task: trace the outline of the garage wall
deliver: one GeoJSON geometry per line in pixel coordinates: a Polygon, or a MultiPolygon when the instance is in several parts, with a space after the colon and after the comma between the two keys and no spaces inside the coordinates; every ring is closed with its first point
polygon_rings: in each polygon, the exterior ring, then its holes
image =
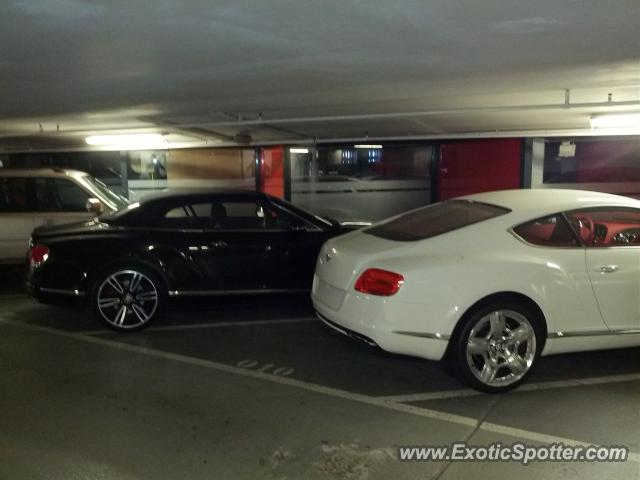
{"type": "Polygon", "coordinates": [[[155,191],[169,189],[191,189],[221,187],[255,189],[255,154],[253,149],[177,149],[158,152],[129,152],[129,199],[136,200],[155,191]],[[145,175],[135,175],[136,170],[141,170],[145,175]]]}
{"type": "Polygon", "coordinates": [[[497,139],[493,140],[463,141],[441,144],[439,162],[437,172],[438,200],[443,200],[454,197],[471,194],[504,189],[520,188],[522,183],[522,169],[523,139],[497,139]]]}
{"type": "Polygon", "coordinates": [[[224,179],[233,180],[253,178],[255,174],[255,160],[253,149],[185,149],[181,150],[172,150],[168,152],[168,179],[171,181],[199,179],[208,179],[215,180],[224,179]]]}
{"type": "Polygon", "coordinates": [[[497,139],[384,143],[380,148],[358,148],[353,144],[302,147],[226,148],[109,152],[32,152],[3,154],[2,167],[9,168],[61,167],[86,171],[102,180],[114,190],[136,199],[153,191],[168,188],[236,187],[262,190],[276,196],[287,198],[303,208],[341,220],[377,220],[435,201],[472,193],[530,185],[534,188],[574,188],[615,193],[640,198],[640,136],[594,137],[573,138],[497,139]],[[256,156],[260,158],[260,169],[256,170],[256,156]]]}
{"type": "Polygon", "coordinates": [[[320,215],[325,215],[341,221],[376,221],[432,202],[431,179],[433,148],[431,144],[415,145],[373,144],[361,145],[322,146],[315,149],[290,149],[291,201],[301,207],[320,215]]]}
{"type": "Polygon", "coordinates": [[[534,158],[534,167],[542,171],[542,178],[533,186],[547,188],[568,188],[601,191],[640,198],[640,137],[609,138],[593,137],[583,137],[581,138],[551,139],[543,140],[545,149],[534,158]]]}

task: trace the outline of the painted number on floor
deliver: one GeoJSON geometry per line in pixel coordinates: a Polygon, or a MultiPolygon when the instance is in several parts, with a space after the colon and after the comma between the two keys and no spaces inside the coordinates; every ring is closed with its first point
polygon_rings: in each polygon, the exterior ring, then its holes
{"type": "Polygon", "coordinates": [[[294,373],[294,369],[290,367],[283,366],[279,366],[271,363],[261,363],[256,360],[247,359],[239,361],[237,364],[238,367],[249,369],[280,376],[288,376],[294,373]]]}

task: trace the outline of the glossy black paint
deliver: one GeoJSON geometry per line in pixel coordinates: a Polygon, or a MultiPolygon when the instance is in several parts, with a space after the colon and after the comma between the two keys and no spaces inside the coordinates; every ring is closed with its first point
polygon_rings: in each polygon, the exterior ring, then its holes
{"type": "MultiPolygon", "coordinates": [[[[48,259],[39,266],[28,265],[27,286],[33,296],[45,302],[69,296],[83,297],[90,294],[92,286],[101,273],[116,266],[142,265],[154,270],[165,284],[166,292],[172,295],[197,295],[310,289],[316,260],[321,245],[329,238],[350,231],[334,221],[315,216],[279,199],[258,192],[226,190],[202,193],[167,194],[145,200],[138,206],[114,215],[82,223],[35,229],[31,242],[46,245],[50,251],[48,259]],[[264,217],[241,219],[260,224],[253,228],[242,228],[221,224],[209,225],[211,218],[200,217],[176,219],[167,217],[167,212],[186,206],[221,202],[254,203],[269,213],[264,217]]],[[[233,223],[233,218],[225,216],[225,221],[233,223]]]]}

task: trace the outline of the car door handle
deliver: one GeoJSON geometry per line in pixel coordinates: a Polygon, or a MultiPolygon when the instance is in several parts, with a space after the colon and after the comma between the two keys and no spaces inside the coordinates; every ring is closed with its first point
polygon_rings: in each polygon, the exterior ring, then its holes
{"type": "Polygon", "coordinates": [[[617,265],[605,265],[600,267],[600,272],[603,273],[613,273],[619,270],[619,266],[617,265]]]}
{"type": "Polygon", "coordinates": [[[215,241],[211,243],[211,247],[215,249],[220,249],[227,248],[228,246],[227,242],[223,241],[215,241]]]}

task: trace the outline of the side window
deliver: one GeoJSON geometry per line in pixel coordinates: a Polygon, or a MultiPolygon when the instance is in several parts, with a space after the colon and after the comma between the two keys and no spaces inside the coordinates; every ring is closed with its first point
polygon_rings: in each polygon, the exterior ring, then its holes
{"type": "Polygon", "coordinates": [[[189,210],[190,207],[188,205],[184,205],[174,208],[173,208],[165,213],[164,218],[168,219],[177,218],[187,218],[192,216],[189,210]]]}
{"type": "Polygon", "coordinates": [[[273,230],[288,230],[295,226],[306,227],[310,225],[300,218],[285,211],[268,204],[254,201],[223,201],[218,208],[223,218],[221,222],[222,228],[244,230],[254,230],[258,229],[273,230]]]}
{"type": "MultiPolygon", "coordinates": [[[[204,229],[217,228],[221,229],[230,228],[228,225],[228,216],[227,209],[223,202],[204,202],[174,206],[163,214],[163,226],[167,228],[188,229],[204,229]]],[[[253,213],[255,217],[255,210],[253,213]]]]}
{"type": "Polygon", "coordinates": [[[519,225],[513,229],[515,233],[527,242],[536,245],[554,247],[576,247],[580,246],[579,242],[569,226],[560,213],[552,216],[539,219],[519,225]]]}
{"type": "Polygon", "coordinates": [[[567,216],[574,230],[578,233],[582,240],[587,246],[592,247],[635,246],[640,246],[640,210],[626,207],[603,207],[567,212],[567,216]]]}
{"type": "Polygon", "coordinates": [[[28,191],[27,184],[28,180],[25,178],[0,178],[0,212],[24,212],[30,210],[28,191]]]}
{"type": "Polygon", "coordinates": [[[169,209],[163,216],[164,227],[171,228],[240,230],[288,230],[293,225],[303,223],[302,221],[284,211],[260,203],[253,200],[224,200],[181,205],[169,209]]]}
{"type": "Polygon", "coordinates": [[[164,213],[162,221],[163,227],[167,228],[186,229],[201,229],[207,227],[201,224],[202,222],[195,216],[191,205],[186,204],[184,205],[177,206],[170,209],[164,213]]]}
{"type": "Polygon", "coordinates": [[[273,213],[265,208],[264,206],[254,200],[246,201],[224,201],[219,204],[219,208],[221,219],[220,223],[216,221],[214,226],[216,227],[220,224],[221,228],[236,230],[255,230],[276,228],[275,223],[276,219],[273,213]]]}
{"type": "Polygon", "coordinates": [[[35,178],[35,191],[37,207],[38,211],[43,212],[53,212],[62,210],[51,179],[43,178],[35,178]]]}
{"type": "Polygon", "coordinates": [[[54,188],[56,189],[59,202],[62,211],[71,212],[87,212],[86,203],[90,195],[80,187],[71,181],[63,179],[53,179],[54,188]]]}

